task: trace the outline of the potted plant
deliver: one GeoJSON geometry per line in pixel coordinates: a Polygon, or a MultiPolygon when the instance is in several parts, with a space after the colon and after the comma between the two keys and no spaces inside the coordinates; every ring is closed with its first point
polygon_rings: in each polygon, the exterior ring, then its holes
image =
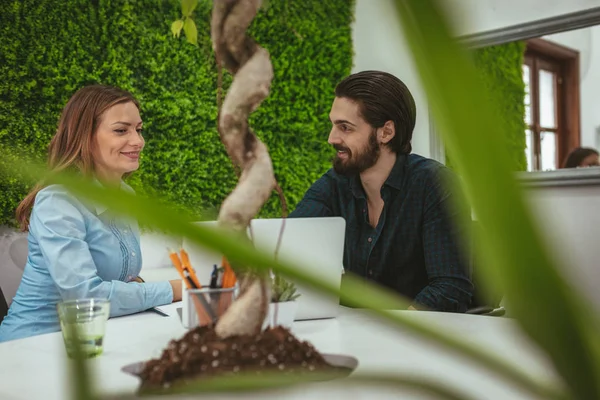
{"type": "Polygon", "coordinates": [[[291,328],[295,318],[297,307],[297,302],[295,301],[300,295],[297,291],[296,287],[292,282],[285,280],[280,274],[272,274],[272,290],[268,313],[263,325],[263,329],[265,329],[269,326],[273,327],[278,326],[282,326],[287,328],[291,328]]]}

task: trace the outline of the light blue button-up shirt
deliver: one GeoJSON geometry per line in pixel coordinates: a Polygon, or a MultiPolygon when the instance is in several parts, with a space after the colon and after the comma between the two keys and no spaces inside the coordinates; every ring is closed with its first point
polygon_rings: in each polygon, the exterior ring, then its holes
{"type": "MultiPolygon", "coordinates": [[[[129,282],[140,274],[142,263],[138,224],[133,221],[126,221],[123,217],[113,216],[100,206],[78,200],[62,186],[53,185],[43,189],[37,194],[31,215],[28,238],[28,256],[22,280],[7,315],[0,326],[0,342],[61,330],[55,305],[62,300],[86,298],[102,298],[110,300],[110,317],[140,312],[155,306],[171,303],[173,294],[169,282],[153,282],[141,283],[129,282]]],[[[123,182],[121,186],[124,190],[134,191],[123,182]]]]}

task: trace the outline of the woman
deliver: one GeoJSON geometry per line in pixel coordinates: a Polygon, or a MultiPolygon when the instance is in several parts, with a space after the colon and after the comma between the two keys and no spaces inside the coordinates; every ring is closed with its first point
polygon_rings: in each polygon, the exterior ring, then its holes
{"type": "Polygon", "coordinates": [[[586,148],[580,147],[574,149],[568,156],[563,164],[563,168],[578,168],[585,167],[600,166],[599,157],[599,152],[592,148],[586,148]]]}
{"type": "MultiPolygon", "coordinates": [[[[28,256],[22,280],[7,315],[0,326],[0,342],[61,330],[55,305],[62,300],[85,298],[106,298],[110,300],[111,317],[134,313],[181,299],[181,281],[142,283],[138,277],[142,264],[137,223],[113,216],[100,206],[76,198],[60,185],[44,186],[40,183],[21,201],[16,213],[22,229],[28,231],[28,256]]],[[[113,87],[94,85],[83,88],[73,95],[65,107],[60,118],[57,132],[50,142],[48,163],[51,171],[76,170],[100,185],[121,187],[125,191],[134,191],[121,180],[124,176],[138,169],[140,153],[145,143],[142,134],[142,123],[137,102],[130,93],[113,87]]]]}

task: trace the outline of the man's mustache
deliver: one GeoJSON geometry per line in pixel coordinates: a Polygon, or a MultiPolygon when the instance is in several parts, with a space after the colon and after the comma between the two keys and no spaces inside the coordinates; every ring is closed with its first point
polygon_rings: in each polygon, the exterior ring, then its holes
{"type": "Polygon", "coordinates": [[[336,151],[343,151],[348,153],[349,154],[351,153],[350,149],[346,147],[339,145],[334,144],[333,146],[336,151]]]}

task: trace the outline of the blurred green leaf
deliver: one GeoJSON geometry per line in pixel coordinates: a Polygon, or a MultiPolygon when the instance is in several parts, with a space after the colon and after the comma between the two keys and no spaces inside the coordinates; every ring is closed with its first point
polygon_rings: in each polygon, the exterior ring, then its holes
{"type": "Polygon", "coordinates": [[[171,26],[171,31],[173,35],[174,36],[178,38],[180,37],[180,34],[184,24],[183,20],[179,19],[179,20],[174,21],[171,26]]]}
{"type": "Polygon", "coordinates": [[[484,93],[475,68],[465,51],[451,36],[447,22],[441,14],[439,1],[427,0],[396,0],[396,5],[406,38],[413,54],[435,118],[455,164],[466,185],[466,191],[481,226],[479,256],[483,264],[477,266],[501,284],[512,312],[524,329],[549,355],[558,371],[565,379],[575,397],[579,399],[600,398],[598,361],[596,348],[598,325],[596,316],[567,284],[559,274],[543,243],[510,168],[510,159],[501,141],[503,135],[502,126],[484,93]]]}
{"type": "MultiPolygon", "coordinates": [[[[309,375],[295,374],[297,375],[268,372],[260,375],[252,374],[240,374],[232,376],[221,376],[196,382],[191,382],[181,386],[176,385],[165,391],[160,390],[143,392],[145,395],[160,394],[177,394],[227,392],[225,393],[244,392],[258,390],[288,388],[294,385],[318,381],[328,381],[341,378],[339,374],[333,373],[316,372],[309,375]]],[[[407,388],[431,394],[440,399],[451,400],[468,400],[472,398],[433,380],[421,378],[417,376],[398,376],[386,373],[371,374],[361,373],[356,373],[346,378],[339,385],[364,385],[381,387],[385,386],[407,388]]]]}
{"type": "MultiPolygon", "coordinates": [[[[59,174],[44,174],[43,168],[16,162],[8,166],[0,164],[0,167],[8,168],[43,177],[46,182],[64,185],[77,197],[102,203],[114,213],[128,215],[147,225],[171,234],[177,234],[216,252],[224,254],[232,263],[238,263],[264,270],[272,269],[289,278],[323,292],[339,296],[342,302],[351,306],[370,309],[373,314],[399,327],[417,334],[423,339],[442,345],[456,355],[470,359],[516,385],[529,392],[547,399],[563,399],[562,393],[555,387],[551,387],[535,378],[519,366],[515,365],[478,346],[473,345],[459,338],[411,318],[405,313],[398,313],[389,310],[408,308],[409,302],[390,291],[350,276],[345,277],[344,290],[340,291],[339,287],[326,282],[318,275],[306,272],[301,266],[276,261],[273,255],[261,252],[245,241],[238,241],[236,235],[229,235],[224,231],[191,223],[188,216],[152,199],[126,193],[117,189],[101,187],[81,178],[81,176],[63,172],[59,174]]],[[[4,150],[0,144],[0,153],[4,150]]]]}
{"type": "Polygon", "coordinates": [[[65,327],[68,337],[75,338],[71,341],[70,345],[73,351],[73,358],[67,360],[68,363],[72,372],[74,392],[72,394],[74,400],[95,400],[96,398],[92,392],[92,384],[90,376],[90,370],[86,364],[87,360],[84,355],[81,345],[83,341],[79,339],[81,334],[77,323],[66,323],[65,327]]]}
{"type": "MultiPolygon", "coordinates": [[[[467,194],[481,224],[479,258],[485,262],[478,267],[484,270],[491,280],[497,281],[505,292],[512,311],[526,332],[544,349],[567,384],[571,396],[580,399],[599,398],[598,322],[596,316],[562,279],[545,249],[509,167],[509,157],[499,140],[502,136],[502,126],[482,92],[480,81],[465,51],[452,40],[445,20],[439,12],[439,1],[423,0],[397,0],[399,15],[428,95],[436,122],[445,138],[451,156],[466,185],[467,194]]],[[[373,309],[372,313],[392,323],[453,351],[458,355],[472,360],[508,381],[542,398],[562,398],[563,394],[553,386],[540,382],[519,366],[515,366],[489,352],[444,332],[439,332],[402,314],[383,310],[392,306],[404,309],[408,303],[391,293],[359,280],[349,278],[343,292],[294,266],[273,261],[271,255],[263,254],[223,233],[190,224],[189,217],[150,200],[106,189],[62,175],[50,177],[51,181],[64,184],[77,195],[105,203],[110,208],[135,217],[140,221],[168,232],[181,234],[207,247],[223,253],[233,261],[242,261],[258,268],[272,268],[286,276],[325,292],[340,295],[341,299],[351,305],[373,309]]],[[[89,398],[91,394],[85,362],[76,365],[80,387],[77,391],[78,398],[89,398]]],[[[192,18],[186,18],[183,27],[188,41],[197,45],[197,28],[192,18]]],[[[1,166],[20,173],[28,169],[17,163],[1,166]]],[[[392,377],[397,383],[404,378],[392,377]]],[[[256,380],[246,385],[258,385],[256,380]]]]}
{"type": "Polygon", "coordinates": [[[192,13],[198,4],[198,0],[181,0],[182,11],[183,17],[187,17],[191,16],[192,13]]]}
{"type": "Polygon", "coordinates": [[[198,37],[196,25],[193,19],[189,18],[186,18],[184,23],[184,27],[183,28],[188,42],[194,45],[196,45],[199,43],[197,41],[198,37]]]}

